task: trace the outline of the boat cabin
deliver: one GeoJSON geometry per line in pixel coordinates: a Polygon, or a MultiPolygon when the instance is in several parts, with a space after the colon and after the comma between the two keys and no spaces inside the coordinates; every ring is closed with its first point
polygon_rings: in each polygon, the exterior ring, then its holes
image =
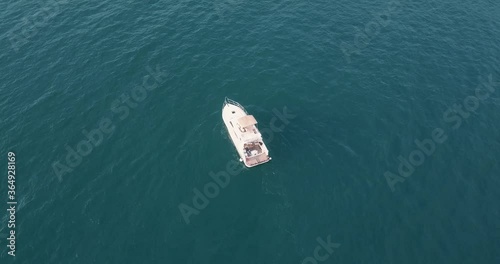
{"type": "Polygon", "coordinates": [[[247,115],[237,119],[237,123],[241,132],[243,133],[247,132],[248,129],[254,128],[257,123],[257,122],[253,115],[247,115]]]}
{"type": "Polygon", "coordinates": [[[230,124],[235,127],[235,133],[239,139],[243,142],[251,142],[259,140],[261,137],[261,135],[256,126],[257,122],[253,115],[247,115],[236,119],[234,126],[232,121],[231,120],[230,124]]]}

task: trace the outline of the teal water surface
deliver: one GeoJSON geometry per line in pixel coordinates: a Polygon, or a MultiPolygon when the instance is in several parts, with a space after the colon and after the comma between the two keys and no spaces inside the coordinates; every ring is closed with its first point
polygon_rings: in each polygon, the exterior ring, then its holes
{"type": "Polygon", "coordinates": [[[223,0],[83,1],[56,0],[37,2],[22,0],[0,2],[0,157],[0,212],[0,263],[253,263],[257,264],[326,263],[500,263],[500,68],[500,2],[491,0],[425,1],[401,0],[350,1],[223,0]],[[239,160],[221,119],[221,108],[225,95],[241,103],[258,119],[273,161],[251,169],[231,163],[239,160]],[[7,151],[16,152],[16,257],[8,255],[7,151]],[[222,188],[211,175],[231,175],[222,188]],[[331,250],[320,246],[327,240],[337,245],[331,250]],[[204,199],[197,196],[207,187],[211,193],[204,199]],[[414,141],[425,144],[423,152],[414,141]]]}

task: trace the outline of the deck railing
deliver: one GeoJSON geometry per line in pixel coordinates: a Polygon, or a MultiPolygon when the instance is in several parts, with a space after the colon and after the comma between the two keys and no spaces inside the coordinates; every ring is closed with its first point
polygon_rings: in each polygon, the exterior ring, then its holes
{"type": "Polygon", "coordinates": [[[237,102],[233,100],[228,98],[229,97],[225,97],[225,100],[223,106],[225,106],[227,104],[231,104],[236,106],[240,108],[247,114],[248,114],[248,113],[244,107],[240,104],[237,102]]]}

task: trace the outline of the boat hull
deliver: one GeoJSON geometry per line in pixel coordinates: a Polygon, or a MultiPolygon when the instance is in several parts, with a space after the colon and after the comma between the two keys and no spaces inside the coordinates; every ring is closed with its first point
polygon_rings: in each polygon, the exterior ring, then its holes
{"type": "Polygon", "coordinates": [[[237,151],[241,161],[245,164],[246,167],[253,167],[270,161],[269,152],[256,125],[250,125],[244,128],[238,126],[238,121],[243,117],[249,116],[245,109],[239,104],[226,98],[222,111],[222,117],[232,142],[237,151]]]}

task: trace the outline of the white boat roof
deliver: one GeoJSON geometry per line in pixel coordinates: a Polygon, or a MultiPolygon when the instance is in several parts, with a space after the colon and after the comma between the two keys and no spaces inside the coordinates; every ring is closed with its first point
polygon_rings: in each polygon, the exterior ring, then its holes
{"type": "Polygon", "coordinates": [[[253,115],[245,115],[247,116],[240,117],[237,121],[238,125],[241,127],[246,127],[251,126],[257,124],[257,122],[253,115]]]}

